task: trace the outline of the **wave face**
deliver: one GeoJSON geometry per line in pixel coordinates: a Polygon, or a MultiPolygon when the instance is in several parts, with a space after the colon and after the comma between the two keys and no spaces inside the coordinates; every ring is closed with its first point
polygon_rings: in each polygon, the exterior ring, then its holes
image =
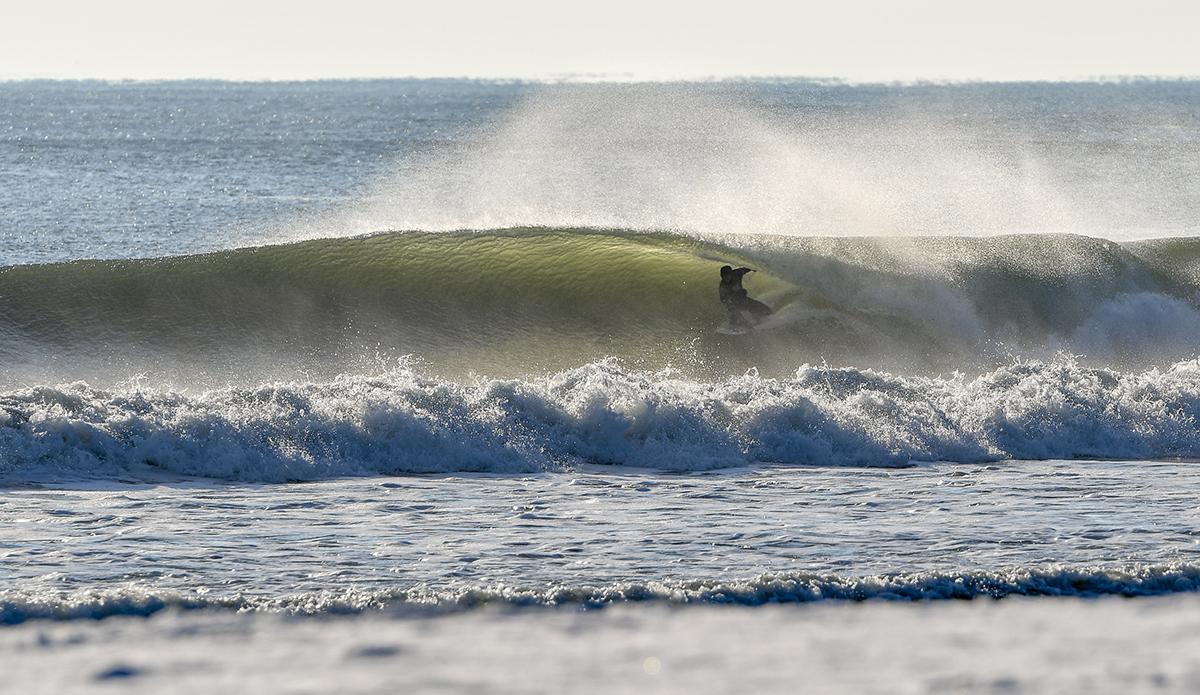
{"type": "Polygon", "coordinates": [[[466,233],[391,233],[151,260],[87,261],[0,269],[0,355],[8,385],[83,381],[109,387],[130,380],[179,388],[281,380],[327,380],[344,373],[378,373],[411,355],[432,374],[460,380],[474,375],[507,378],[550,373],[613,357],[643,372],[671,368],[693,378],[727,378],[755,367],[768,376],[787,376],[805,362],[915,373],[984,372],[1021,359],[1049,359],[1059,352],[1074,354],[1082,364],[1133,371],[1193,358],[1200,332],[1195,281],[1200,277],[1200,243],[1190,239],[1118,243],[1076,236],[1030,235],[984,238],[849,239],[741,236],[706,241],[677,235],[594,230],[516,229],[466,233]],[[753,336],[722,336],[715,331],[728,320],[716,297],[717,269],[724,263],[747,264],[761,270],[746,282],[751,292],[777,311],[753,336]]]}
{"type": "Polygon", "coordinates": [[[9,267],[0,273],[0,310],[5,364],[30,364],[33,372],[61,380],[85,379],[93,383],[98,375],[162,374],[211,381],[331,376],[360,368],[369,354],[373,368],[411,353],[432,367],[457,376],[472,372],[500,375],[547,371],[577,365],[596,357],[645,355],[647,364],[664,364],[688,347],[688,340],[720,325],[722,309],[716,302],[713,263],[703,255],[716,249],[680,237],[542,230],[516,230],[489,234],[386,234],[146,261],[78,262],[54,265],[9,267]],[[50,370],[42,356],[52,352],[50,370]]]}

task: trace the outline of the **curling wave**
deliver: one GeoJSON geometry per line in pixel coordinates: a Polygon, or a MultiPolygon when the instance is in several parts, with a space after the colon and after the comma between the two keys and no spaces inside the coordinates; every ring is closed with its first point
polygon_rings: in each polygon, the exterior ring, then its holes
{"type": "Polygon", "coordinates": [[[1131,370],[1161,367],[1194,357],[1200,340],[1200,243],[1191,238],[1119,244],[1078,236],[1038,235],[985,238],[848,239],[738,236],[721,240],[612,230],[517,229],[487,232],[392,233],[143,261],[87,261],[0,269],[0,374],[8,384],[85,382],[108,387],[130,380],[179,388],[295,380],[328,380],[345,373],[371,373],[410,354],[432,374],[461,380],[475,375],[508,378],[542,375],[613,357],[642,370],[676,369],[694,378],[724,379],[752,368],[783,378],[805,362],[923,374],[988,371],[1018,359],[1047,359],[1066,351],[1092,366],[1131,370]],[[727,317],[716,298],[717,270],[724,262],[757,267],[746,287],[776,311],[750,336],[718,335],[727,317]]]}

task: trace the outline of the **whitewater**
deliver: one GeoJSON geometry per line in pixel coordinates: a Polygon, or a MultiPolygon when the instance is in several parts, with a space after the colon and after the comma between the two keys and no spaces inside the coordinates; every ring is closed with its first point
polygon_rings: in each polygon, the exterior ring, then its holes
{"type": "Polygon", "coordinates": [[[1188,82],[856,86],[791,80],[670,84],[552,84],[454,79],[290,83],[0,82],[0,659],[13,692],[163,691],[670,692],[1192,692],[1200,678],[1195,652],[1199,605],[1200,315],[1200,84],[1188,82]],[[755,268],[745,288],[775,312],[748,335],[724,335],[718,269],[725,264],[755,268]]]}

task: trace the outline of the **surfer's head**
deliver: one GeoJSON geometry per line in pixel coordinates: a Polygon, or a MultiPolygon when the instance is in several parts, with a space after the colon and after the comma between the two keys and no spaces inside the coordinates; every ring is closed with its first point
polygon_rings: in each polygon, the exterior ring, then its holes
{"type": "Polygon", "coordinates": [[[732,266],[726,265],[720,269],[720,274],[723,279],[729,277],[733,272],[732,266]]]}

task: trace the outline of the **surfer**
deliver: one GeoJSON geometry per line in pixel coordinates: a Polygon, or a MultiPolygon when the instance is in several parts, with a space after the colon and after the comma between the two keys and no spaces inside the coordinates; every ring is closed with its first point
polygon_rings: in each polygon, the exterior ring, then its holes
{"type": "Polygon", "coordinates": [[[742,281],[745,274],[756,271],[746,267],[735,269],[728,265],[721,267],[721,281],[719,289],[719,295],[722,303],[730,312],[732,326],[744,328],[750,328],[772,313],[772,309],[763,303],[748,297],[748,292],[742,287],[742,281]]]}

